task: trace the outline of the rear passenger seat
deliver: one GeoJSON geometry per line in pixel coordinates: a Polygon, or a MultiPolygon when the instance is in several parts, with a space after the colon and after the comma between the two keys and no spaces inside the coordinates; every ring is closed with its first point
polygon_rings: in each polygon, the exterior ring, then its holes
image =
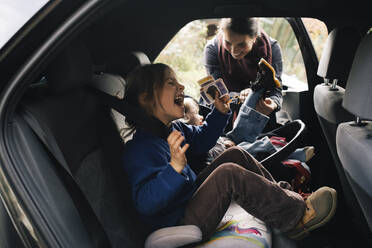
{"type": "Polygon", "coordinates": [[[85,194],[107,234],[113,247],[141,247],[147,234],[146,230],[137,219],[131,204],[130,194],[126,187],[124,175],[121,165],[122,164],[123,144],[112,119],[110,109],[101,105],[96,96],[89,91],[86,86],[92,79],[92,66],[87,49],[81,43],[73,43],[60,53],[48,68],[46,73],[47,85],[46,89],[38,91],[37,95],[31,94],[25,97],[22,104],[26,110],[36,118],[41,125],[49,129],[54,137],[74,177],[85,194]]]}

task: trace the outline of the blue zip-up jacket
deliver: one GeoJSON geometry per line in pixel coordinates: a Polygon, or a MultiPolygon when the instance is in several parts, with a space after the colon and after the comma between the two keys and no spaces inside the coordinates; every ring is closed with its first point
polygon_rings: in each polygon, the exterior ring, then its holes
{"type": "MultiPolygon", "coordinates": [[[[196,176],[188,164],[186,165],[181,174],[177,173],[170,164],[170,153],[169,146],[166,140],[156,136],[142,129],[138,129],[131,140],[127,144],[124,155],[124,168],[128,176],[134,205],[144,221],[154,229],[169,226],[173,226],[178,224],[183,215],[186,204],[196,189],[195,182],[196,176]]],[[[214,108],[207,117],[204,125],[200,126],[193,126],[178,122],[173,123],[171,129],[175,129],[181,132],[185,138],[183,145],[187,142],[190,146],[187,152],[187,156],[204,153],[213,147],[226,126],[230,114],[223,114],[214,108]]]]}

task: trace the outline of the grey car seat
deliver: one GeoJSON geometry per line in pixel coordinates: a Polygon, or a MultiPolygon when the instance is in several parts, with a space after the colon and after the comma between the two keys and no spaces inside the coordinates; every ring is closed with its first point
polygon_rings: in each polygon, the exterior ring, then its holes
{"type": "Polygon", "coordinates": [[[336,147],[336,131],[337,127],[340,123],[353,120],[353,116],[349,112],[345,110],[341,104],[345,93],[344,85],[346,85],[347,78],[349,74],[352,62],[357,48],[361,40],[361,35],[358,29],[347,27],[333,29],[329,35],[322,53],[318,68],[318,75],[324,78],[326,82],[315,87],[314,94],[314,105],[319,121],[328,144],[339,179],[339,183],[343,192],[340,196],[342,198],[340,202],[346,203],[350,210],[354,211],[355,216],[361,215],[357,210],[358,206],[354,194],[351,189],[350,185],[346,178],[344,170],[340,162],[336,147]]]}
{"type": "Polygon", "coordinates": [[[133,51],[129,52],[125,50],[121,50],[123,51],[119,51],[115,54],[109,57],[107,62],[106,65],[105,73],[108,73],[121,76],[122,78],[126,79],[127,75],[135,68],[138,66],[151,63],[149,58],[148,58],[146,54],[141,51],[133,51]]]}
{"type": "Polygon", "coordinates": [[[368,238],[371,243],[372,231],[372,171],[371,167],[372,163],[372,112],[371,108],[372,104],[372,100],[371,96],[372,90],[372,34],[370,33],[363,38],[363,39],[357,50],[348,79],[342,106],[355,116],[355,121],[346,122],[339,125],[337,129],[336,140],[337,150],[347,178],[351,186],[362,211],[363,215],[369,226],[369,230],[366,230],[368,238]]]}
{"type": "Polygon", "coordinates": [[[46,77],[47,82],[45,89],[40,89],[27,95],[23,101],[23,105],[27,112],[35,118],[43,128],[50,130],[50,134],[55,138],[58,147],[67,163],[72,175],[85,195],[107,235],[112,247],[123,247],[123,243],[127,247],[142,247],[144,238],[147,234],[145,228],[135,216],[135,212],[130,203],[130,195],[122,182],[126,180],[121,172],[122,156],[124,147],[111,116],[110,110],[100,103],[96,96],[92,94],[87,86],[92,80],[92,64],[89,53],[85,46],[77,41],[68,45],[47,68],[46,77]]]}

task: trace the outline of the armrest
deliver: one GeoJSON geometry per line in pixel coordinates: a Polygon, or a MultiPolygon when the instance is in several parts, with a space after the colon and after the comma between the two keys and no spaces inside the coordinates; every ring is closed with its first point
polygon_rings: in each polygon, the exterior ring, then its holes
{"type": "Polygon", "coordinates": [[[145,248],[173,248],[201,241],[202,239],[202,235],[201,231],[197,226],[193,225],[184,225],[182,226],[166,227],[153,232],[148,237],[145,242],[145,248]]]}

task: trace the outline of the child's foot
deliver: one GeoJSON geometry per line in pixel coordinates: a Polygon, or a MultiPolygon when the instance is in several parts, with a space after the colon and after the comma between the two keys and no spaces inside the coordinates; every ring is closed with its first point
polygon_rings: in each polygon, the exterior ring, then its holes
{"type": "Polygon", "coordinates": [[[333,188],[325,187],[320,188],[309,196],[307,198],[305,201],[306,205],[306,209],[302,219],[301,220],[294,229],[286,233],[289,238],[297,240],[301,239],[307,236],[311,231],[324,225],[334,216],[337,204],[337,192],[333,188]]]}
{"type": "Polygon", "coordinates": [[[293,153],[288,156],[288,159],[292,159],[299,160],[303,162],[307,162],[308,161],[315,155],[314,148],[313,146],[304,146],[306,147],[296,149],[293,153]]]}
{"type": "Polygon", "coordinates": [[[314,150],[314,146],[307,146],[303,148],[305,153],[305,161],[303,162],[306,162],[310,160],[315,154],[314,150]]]}

